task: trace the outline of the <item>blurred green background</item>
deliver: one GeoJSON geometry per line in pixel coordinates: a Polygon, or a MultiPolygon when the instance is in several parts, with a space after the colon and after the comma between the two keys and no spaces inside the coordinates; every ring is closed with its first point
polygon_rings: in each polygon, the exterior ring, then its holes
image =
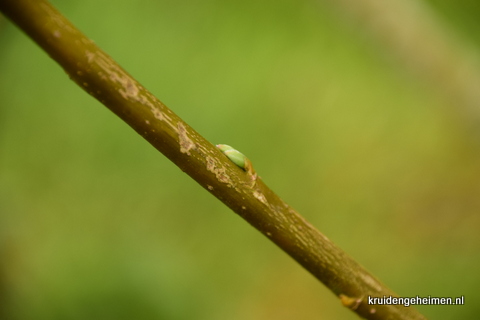
{"type": "MultiPolygon", "coordinates": [[[[408,72],[359,29],[352,26],[324,2],[284,0],[276,1],[158,1],[56,0],[51,3],[170,108],[213,143],[228,143],[247,154],[266,183],[321,231],[401,296],[465,297],[465,306],[418,306],[419,310],[431,319],[475,319],[480,312],[478,288],[480,284],[480,142],[465,129],[450,104],[429,85],[408,72]]],[[[337,298],[299,265],[173,165],[105,107],[78,88],[55,62],[4,17],[0,21],[0,300],[0,319],[358,319],[356,315],[340,305],[337,298]]],[[[478,1],[429,1],[433,11],[449,30],[465,41],[477,56],[480,26],[478,1]]]]}

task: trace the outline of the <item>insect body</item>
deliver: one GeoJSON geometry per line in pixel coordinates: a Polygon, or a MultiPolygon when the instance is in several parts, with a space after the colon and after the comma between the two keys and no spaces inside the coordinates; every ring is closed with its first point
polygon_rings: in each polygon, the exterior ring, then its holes
{"type": "Polygon", "coordinates": [[[243,154],[237,150],[228,145],[222,144],[218,144],[217,147],[218,148],[235,164],[239,167],[246,171],[247,173],[251,178],[254,183],[252,184],[254,185],[257,178],[257,174],[253,168],[251,161],[243,154]]]}

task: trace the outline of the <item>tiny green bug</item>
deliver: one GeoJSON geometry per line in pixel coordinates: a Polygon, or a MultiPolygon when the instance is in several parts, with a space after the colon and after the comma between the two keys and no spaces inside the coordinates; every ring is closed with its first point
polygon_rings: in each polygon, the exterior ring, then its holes
{"type": "Polygon", "coordinates": [[[246,171],[248,175],[249,175],[254,182],[254,185],[257,178],[257,174],[253,168],[251,161],[243,154],[229,145],[222,144],[218,144],[217,147],[218,148],[235,164],[239,167],[246,171]]]}

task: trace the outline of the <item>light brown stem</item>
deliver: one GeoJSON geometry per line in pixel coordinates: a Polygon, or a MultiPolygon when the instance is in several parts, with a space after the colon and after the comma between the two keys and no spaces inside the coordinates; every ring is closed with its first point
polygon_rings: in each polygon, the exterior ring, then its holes
{"type": "Polygon", "coordinates": [[[249,175],[234,164],[213,145],[202,137],[134,79],[45,0],[0,0],[0,10],[14,22],[62,66],[71,79],[87,92],[120,117],[138,133],[202,186],[261,232],[304,267],[341,298],[341,302],[359,315],[368,319],[424,319],[424,317],[411,307],[380,305],[374,306],[367,303],[367,296],[381,297],[395,294],[377,280],[305,220],[292,208],[284,202],[258,178],[253,186],[249,175]]]}

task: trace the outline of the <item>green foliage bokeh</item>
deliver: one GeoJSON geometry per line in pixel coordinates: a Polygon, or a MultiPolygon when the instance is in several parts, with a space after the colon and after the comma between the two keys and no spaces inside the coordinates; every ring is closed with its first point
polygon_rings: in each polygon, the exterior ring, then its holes
{"type": "MultiPolygon", "coordinates": [[[[418,306],[419,310],[432,319],[471,319],[480,311],[474,302],[478,296],[480,183],[479,150],[449,111],[448,103],[372,45],[371,39],[344,23],[330,8],[311,1],[116,1],[55,1],[51,3],[162,101],[212,143],[228,143],[249,156],[263,180],[314,225],[401,296],[466,297],[466,306],[418,306]]],[[[93,98],[82,92],[46,54],[12,24],[0,19],[0,297],[5,319],[334,319],[357,319],[356,315],[341,306],[337,298],[298,265],[189,178],[93,98]]],[[[451,11],[453,0],[435,4],[445,22],[476,46],[476,26],[469,10],[451,11]]]]}

